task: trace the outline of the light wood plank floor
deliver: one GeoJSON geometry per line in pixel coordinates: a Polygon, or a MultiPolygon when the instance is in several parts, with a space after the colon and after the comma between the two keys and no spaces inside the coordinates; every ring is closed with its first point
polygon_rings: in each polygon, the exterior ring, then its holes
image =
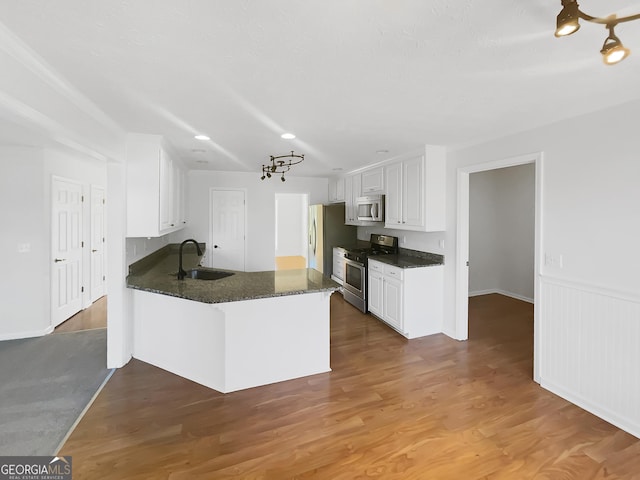
{"type": "Polygon", "coordinates": [[[89,307],[79,312],[62,323],[55,328],[53,333],[65,333],[83,330],[88,330],[98,328],[107,328],[107,297],[103,296],[97,300],[89,307]]]}
{"type": "Polygon", "coordinates": [[[640,441],[539,387],[532,380],[532,305],[495,294],[470,299],[470,341],[460,343],[441,334],[408,341],[368,315],[363,315],[336,294],[332,295],[331,354],[332,372],[223,395],[136,360],[116,372],[59,453],[73,456],[74,479],[303,479],[520,479],[581,480],[585,479],[640,479],[640,441]]]}

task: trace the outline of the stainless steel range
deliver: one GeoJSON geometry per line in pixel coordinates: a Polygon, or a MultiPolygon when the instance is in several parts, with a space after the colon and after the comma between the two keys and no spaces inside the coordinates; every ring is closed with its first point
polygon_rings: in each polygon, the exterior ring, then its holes
{"type": "Polygon", "coordinates": [[[398,254],[398,238],[391,236],[375,234],[371,234],[370,241],[370,246],[366,248],[354,248],[346,249],[345,256],[344,283],[344,289],[343,293],[344,299],[365,313],[368,311],[367,304],[367,286],[368,288],[367,261],[368,257],[377,255],[398,254]]]}

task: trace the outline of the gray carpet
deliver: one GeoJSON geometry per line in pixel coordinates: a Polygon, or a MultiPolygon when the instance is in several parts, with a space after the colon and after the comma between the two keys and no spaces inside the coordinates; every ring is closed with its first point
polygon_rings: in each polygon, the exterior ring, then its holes
{"type": "Polygon", "coordinates": [[[0,456],[11,455],[54,455],[60,444],[110,372],[106,367],[106,328],[85,331],[52,334],[42,337],[17,340],[0,341],[0,456]]]}

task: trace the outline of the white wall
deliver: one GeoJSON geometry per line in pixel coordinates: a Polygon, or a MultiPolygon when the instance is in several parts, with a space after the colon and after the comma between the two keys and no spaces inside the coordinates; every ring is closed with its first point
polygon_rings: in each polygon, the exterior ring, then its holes
{"type": "Polygon", "coordinates": [[[469,295],[497,292],[533,302],[534,292],[535,189],[535,164],[527,164],[470,174],[469,193],[469,295]]]}
{"type": "Polygon", "coordinates": [[[640,113],[640,101],[627,104],[511,136],[484,144],[450,151],[447,170],[447,226],[445,276],[445,332],[456,338],[456,307],[455,300],[456,268],[457,168],[525,155],[534,152],[543,152],[541,174],[542,194],[541,231],[542,255],[562,256],[562,265],[541,265],[538,312],[540,333],[540,376],[541,384],[632,433],[640,436],[640,413],[636,402],[630,406],[624,399],[635,398],[640,390],[640,378],[634,361],[639,340],[636,327],[640,322],[637,314],[640,301],[640,256],[636,254],[640,241],[640,164],[638,157],[640,141],[635,120],[640,113]],[[602,317],[587,319],[591,304],[597,305],[602,317]],[[617,307],[607,308],[603,297],[609,298],[617,307]],[[563,293],[556,293],[551,284],[562,285],[563,293]],[[596,396],[593,392],[607,390],[606,398],[596,396]],[[597,370],[592,359],[599,359],[597,370]]]}
{"type": "Polygon", "coordinates": [[[275,256],[302,256],[307,257],[307,234],[308,202],[306,194],[286,194],[278,193],[275,196],[276,208],[276,245],[275,256]]]}
{"type": "Polygon", "coordinates": [[[43,150],[23,147],[0,147],[0,210],[2,214],[2,233],[0,237],[0,261],[3,266],[3,273],[0,277],[0,339],[18,338],[45,334],[50,327],[49,294],[49,276],[48,263],[50,252],[47,224],[48,220],[45,211],[45,178],[43,174],[43,150]],[[29,244],[30,252],[18,253],[18,244],[29,244]]]}
{"type": "MultiPolygon", "coordinates": [[[[51,180],[54,175],[71,179],[83,184],[87,200],[90,184],[106,186],[106,170],[104,162],[84,157],[75,153],[60,150],[20,147],[0,147],[0,207],[4,225],[0,239],[0,254],[5,273],[0,279],[0,339],[19,338],[42,335],[51,330],[50,310],[51,210],[51,180]],[[29,244],[29,252],[18,253],[18,244],[29,244]]],[[[85,249],[84,263],[86,267],[83,271],[86,297],[85,303],[89,303],[89,249],[85,249]]],[[[86,240],[89,225],[90,213],[89,201],[85,201],[83,213],[86,240]]]]}
{"type": "Polygon", "coordinates": [[[370,233],[389,235],[398,237],[399,247],[420,251],[440,254],[444,254],[445,249],[440,246],[440,242],[445,240],[445,232],[418,232],[385,228],[372,226],[357,227],[357,236],[359,240],[370,241],[370,233]]]}
{"type": "Polygon", "coordinates": [[[189,238],[194,238],[200,242],[208,242],[209,230],[209,192],[212,187],[246,189],[246,271],[274,270],[275,266],[275,193],[305,193],[309,195],[309,204],[328,203],[328,178],[314,178],[287,176],[286,182],[281,182],[279,178],[267,179],[261,182],[259,173],[207,171],[190,171],[187,176],[187,197],[188,227],[171,235],[172,241],[179,241],[189,238]]]}

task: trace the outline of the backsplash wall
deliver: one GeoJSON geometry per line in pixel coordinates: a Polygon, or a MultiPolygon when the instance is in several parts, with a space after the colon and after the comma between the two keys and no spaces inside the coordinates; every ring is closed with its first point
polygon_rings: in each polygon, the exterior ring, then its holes
{"type": "Polygon", "coordinates": [[[359,240],[369,241],[371,233],[383,234],[398,237],[399,247],[409,249],[440,254],[444,254],[444,243],[442,247],[440,242],[446,242],[446,232],[419,232],[367,226],[367,227],[357,227],[357,235],[359,240]]]}

